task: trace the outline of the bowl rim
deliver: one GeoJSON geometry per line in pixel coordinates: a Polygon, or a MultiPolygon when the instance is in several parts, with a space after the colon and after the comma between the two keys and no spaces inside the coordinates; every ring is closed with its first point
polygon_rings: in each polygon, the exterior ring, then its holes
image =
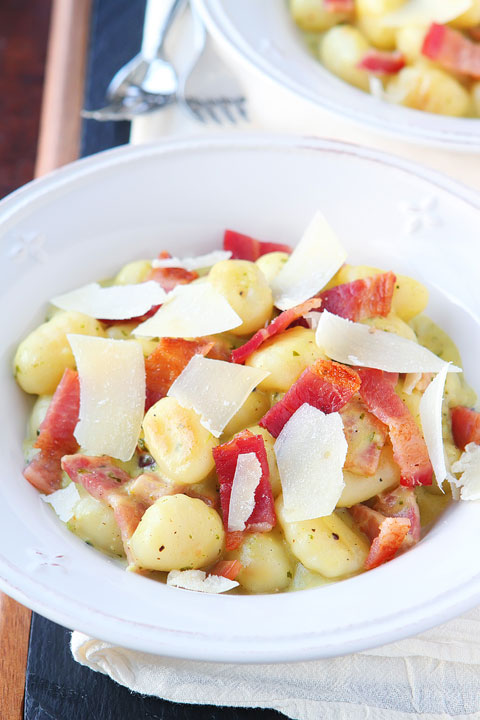
{"type": "Polygon", "coordinates": [[[217,5],[223,0],[192,0],[208,30],[218,45],[248,69],[269,80],[282,89],[301,97],[312,105],[361,125],[367,129],[379,132],[385,136],[424,146],[467,152],[480,150],[480,124],[477,118],[459,118],[429,113],[402,106],[397,106],[381,101],[336,77],[323,67],[318,60],[321,70],[343,86],[345,101],[340,102],[328,95],[312,92],[308,87],[282,71],[267,55],[251,45],[223,13],[217,5]],[[393,120],[389,112],[394,106],[396,115],[393,120]],[[426,118],[425,127],[418,122],[426,118]]]}
{"type": "MultiPolygon", "coordinates": [[[[437,597],[434,610],[429,602],[413,605],[401,613],[378,620],[366,624],[346,625],[340,633],[342,649],[338,651],[337,630],[334,644],[322,635],[311,634],[310,642],[303,647],[288,645],[286,636],[274,639],[286,642],[279,648],[270,640],[267,647],[253,652],[251,646],[236,651],[233,659],[231,646],[220,637],[212,638],[210,634],[195,633],[195,639],[201,646],[192,641],[191,647],[168,640],[159,648],[158,631],[175,638],[182,636],[182,630],[156,626],[151,638],[135,636],[135,627],[152,628],[139,622],[121,619],[112,614],[68,598],[67,608],[78,608],[79,628],[82,632],[139,650],[180,658],[221,662],[283,662],[311,660],[364,650],[400,639],[443,622],[476,605],[480,599],[480,573],[472,572],[472,576],[461,585],[454,587],[437,597]]],[[[0,223],[4,223],[32,202],[105,168],[120,167],[142,159],[189,152],[214,150],[297,152],[330,152],[351,156],[396,169],[426,181],[480,211],[480,194],[456,181],[417,164],[382,152],[350,143],[309,137],[275,136],[264,134],[238,136],[232,135],[194,137],[147,145],[118,147],[72,163],[19,189],[0,202],[0,223]]],[[[15,566],[0,553],[0,588],[20,602],[56,622],[71,628],[73,617],[61,603],[62,594],[28,573],[27,569],[15,566]]],[[[316,591],[306,589],[302,594],[316,591]]]]}

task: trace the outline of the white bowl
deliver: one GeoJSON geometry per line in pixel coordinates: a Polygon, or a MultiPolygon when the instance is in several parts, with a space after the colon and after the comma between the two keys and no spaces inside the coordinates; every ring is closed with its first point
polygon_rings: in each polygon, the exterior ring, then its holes
{"type": "Polygon", "coordinates": [[[22,189],[0,203],[1,250],[3,257],[0,269],[4,329],[0,361],[2,481],[0,485],[0,587],[26,605],[61,624],[122,645],[169,656],[221,661],[292,661],[338,655],[390,642],[444,621],[480,602],[480,504],[456,503],[416,548],[378,569],[327,587],[295,593],[263,596],[211,596],[179,590],[129,573],[67,531],[22,476],[22,446],[29,403],[12,378],[11,361],[17,342],[42,319],[49,298],[83,283],[110,275],[125,262],[169,248],[177,254],[199,253],[219,247],[226,226],[278,243],[295,242],[317,208],[322,208],[347,248],[352,262],[363,262],[412,274],[431,288],[430,314],[455,338],[463,354],[468,380],[478,389],[480,385],[479,281],[479,197],[445,178],[399,160],[359,147],[319,140],[271,139],[264,136],[181,141],[161,145],[119,148],[73,164],[22,189]]]}
{"type": "MultiPolygon", "coordinates": [[[[361,124],[371,130],[424,145],[433,145],[451,150],[480,151],[480,119],[456,118],[431,114],[384,102],[348,84],[332,74],[309,53],[301,33],[290,16],[287,0],[194,0],[214,39],[237,60],[300,98],[309,101],[313,113],[315,107],[361,124]]],[[[306,108],[299,105],[298,111],[304,113],[306,108]]]]}

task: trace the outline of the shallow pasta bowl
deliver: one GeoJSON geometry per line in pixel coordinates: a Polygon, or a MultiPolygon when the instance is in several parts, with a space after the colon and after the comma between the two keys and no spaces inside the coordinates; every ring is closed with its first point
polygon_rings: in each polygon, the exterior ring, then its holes
{"type": "MultiPolygon", "coordinates": [[[[308,127],[324,126],[325,111],[340,118],[352,121],[372,131],[396,137],[406,141],[436,146],[451,150],[480,151],[480,119],[455,118],[427,113],[385,102],[348,84],[332,74],[310,54],[302,35],[289,13],[287,0],[241,0],[195,0],[198,9],[217,43],[234,62],[252,71],[251,77],[264,78],[287,92],[282,108],[268,107],[261,113],[273,123],[275,112],[288,112],[292,119],[302,117],[305,128],[306,117],[311,116],[308,127]]],[[[265,100],[265,87],[258,94],[259,113],[265,100]]]]}
{"type": "Polygon", "coordinates": [[[295,593],[258,596],[207,595],[179,590],[130,573],[70,534],[22,477],[22,446],[29,404],[12,379],[11,362],[17,341],[42,320],[47,302],[54,295],[112,273],[125,262],[141,257],[152,257],[165,246],[181,256],[219,248],[225,226],[279,243],[295,242],[316,210],[321,208],[341,238],[353,263],[362,262],[410,274],[427,284],[431,291],[429,312],[459,344],[470,384],[480,389],[479,288],[478,284],[480,203],[478,196],[443,177],[377,152],[328,141],[255,137],[183,141],[118,149],[73,164],[22,189],[0,203],[3,338],[0,362],[2,475],[0,486],[0,587],[21,602],[57,622],[120,645],[164,655],[218,661],[289,661],[334,656],[390,642],[451,618],[480,602],[480,504],[455,503],[415,549],[375,570],[332,585],[295,593]]]}

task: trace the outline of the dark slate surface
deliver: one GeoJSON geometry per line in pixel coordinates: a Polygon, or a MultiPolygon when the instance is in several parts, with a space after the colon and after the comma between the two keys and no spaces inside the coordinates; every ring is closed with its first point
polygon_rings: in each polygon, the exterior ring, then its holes
{"type": "Polygon", "coordinates": [[[286,717],[272,710],[222,708],[172,703],[156,698],[142,696],[130,692],[107,677],[83,667],[73,661],[69,648],[70,631],[34,613],[32,620],[30,647],[28,662],[24,720],[260,720],[281,720],[286,717]]]}
{"type": "MultiPolygon", "coordinates": [[[[222,708],[178,704],[131,693],[108,678],[81,666],[73,661],[69,649],[70,631],[34,613],[32,619],[26,681],[24,719],[29,720],[268,720],[281,720],[284,716],[274,711],[222,708]]],[[[94,0],[86,89],[85,107],[90,108],[101,106],[108,83],[114,72],[139,51],[141,39],[145,0],[94,0]]],[[[83,156],[128,142],[129,134],[129,123],[99,123],[90,120],[83,123],[81,152],[83,156]]]]}

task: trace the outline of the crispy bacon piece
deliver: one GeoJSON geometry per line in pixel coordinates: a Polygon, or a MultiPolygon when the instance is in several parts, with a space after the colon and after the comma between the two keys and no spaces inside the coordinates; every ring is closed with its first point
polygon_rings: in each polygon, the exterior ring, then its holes
{"type": "Polygon", "coordinates": [[[146,400],[145,409],[147,410],[160,399],[165,397],[174,380],[179,376],[193,356],[197,354],[207,355],[214,346],[214,342],[198,341],[191,341],[180,338],[161,338],[155,349],[145,360],[146,384],[146,400]]]}
{"type": "Polygon", "coordinates": [[[262,475],[255,492],[255,506],[246,524],[245,530],[252,532],[268,532],[276,525],[276,517],[272,492],[269,480],[269,469],[263,437],[244,430],[233,437],[231,441],[213,448],[213,454],[220,486],[220,502],[225,529],[228,531],[228,518],[231,492],[238,458],[239,454],[255,453],[262,469],[262,475]]]}
{"type": "Polygon", "coordinates": [[[313,298],[302,303],[281,313],[265,328],[258,330],[249,341],[232,352],[231,359],[234,363],[241,364],[267,340],[277,335],[285,330],[294,322],[311,310],[318,309],[323,302],[318,298],[313,298]]]}
{"type": "Polygon", "coordinates": [[[445,25],[433,23],[425,37],[422,49],[422,54],[449,70],[476,78],[480,78],[480,44],[470,40],[460,32],[445,25]]]}
{"type": "Polygon", "coordinates": [[[72,481],[81,484],[92,497],[107,504],[112,508],[116,522],[119,528],[127,558],[132,563],[128,542],[135,531],[147,506],[143,503],[128,495],[125,491],[124,485],[131,480],[130,476],[122,469],[114,465],[111,458],[107,456],[93,457],[77,454],[64,456],[61,461],[63,470],[68,474],[72,481]]]}
{"type": "Polygon", "coordinates": [[[367,368],[356,368],[361,380],[360,395],[370,411],[382,422],[388,426],[395,461],[399,465],[401,473],[401,484],[408,487],[413,487],[419,485],[430,485],[432,481],[433,471],[425,441],[412,415],[395,391],[393,379],[396,375],[382,372],[384,371],[367,368]]]}
{"type": "Polygon", "coordinates": [[[358,475],[367,476],[373,475],[377,470],[381,452],[388,436],[388,428],[368,411],[364,403],[359,398],[355,397],[339,411],[343,422],[345,435],[348,447],[344,468],[358,475]]]}
{"type": "Polygon", "coordinates": [[[245,535],[244,531],[235,531],[233,532],[227,532],[225,536],[225,547],[226,551],[232,551],[238,549],[241,545],[244,539],[245,535]]]}
{"type": "Polygon", "coordinates": [[[39,434],[34,446],[40,451],[27,466],[24,471],[25,478],[35,487],[42,492],[48,494],[60,488],[62,479],[61,460],[62,455],[76,452],[78,444],[74,436],[74,431],[79,417],[80,391],[77,371],[66,369],[52,399],[45,417],[39,429],[39,434]]]}
{"type": "MultiPolygon", "coordinates": [[[[181,268],[170,267],[168,268],[152,268],[144,280],[147,281],[152,280],[158,282],[165,291],[165,292],[169,292],[174,289],[177,285],[188,284],[197,278],[198,278],[198,273],[181,268]]],[[[171,254],[167,251],[163,251],[158,254],[159,259],[164,259],[171,258],[171,254]]]]}
{"type": "Polygon", "coordinates": [[[393,490],[386,491],[378,495],[373,507],[373,509],[387,517],[400,517],[407,518],[410,522],[410,529],[403,543],[403,548],[405,549],[415,544],[420,540],[421,532],[420,513],[414,490],[413,489],[400,486],[393,490]]]}
{"type": "Polygon", "coordinates": [[[404,55],[398,51],[389,52],[374,49],[370,49],[363,57],[361,61],[357,64],[357,68],[371,73],[376,75],[385,76],[394,75],[404,68],[406,63],[404,55]]]}
{"type": "Polygon", "coordinates": [[[292,253],[292,247],[285,245],[259,241],[249,236],[227,229],[224,234],[223,245],[224,250],[232,252],[232,259],[241,259],[253,262],[263,255],[272,252],[279,251],[288,253],[292,253]]]}
{"type": "Polygon", "coordinates": [[[127,323],[133,323],[137,325],[145,321],[149,318],[156,314],[156,313],[162,305],[154,305],[151,309],[141,316],[138,316],[126,319],[99,319],[99,321],[107,327],[111,327],[115,325],[119,325],[127,323]]]}
{"type": "Polygon", "coordinates": [[[243,569],[243,565],[237,560],[222,560],[217,562],[213,568],[209,572],[210,575],[215,575],[222,576],[226,578],[231,580],[235,580],[240,571],[243,569]]]}
{"type": "Polygon", "coordinates": [[[81,484],[87,491],[91,495],[96,499],[102,501],[108,501],[109,494],[113,491],[117,491],[127,482],[132,478],[122,469],[114,465],[111,458],[107,456],[92,457],[79,454],[64,455],[61,462],[62,468],[74,482],[81,484]]]}
{"type": "Polygon", "coordinates": [[[350,512],[361,531],[365,533],[371,541],[371,547],[365,563],[365,569],[370,570],[392,559],[402,547],[411,525],[409,518],[399,517],[385,517],[380,513],[364,505],[356,505],[351,508],[350,512]]]}
{"type": "Polygon", "coordinates": [[[393,294],[395,287],[396,277],[391,271],[336,286],[319,294],[322,301],[321,309],[355,322],[368,318],[380,316],[385,317],[390,312],[393,294]]]}
{"type": "Polygon", "coordinates": [[[467,445],[472,442],[480,445],[480,413],[472,409],[461,406],[457,406],[451,410],[452,431],[455,444],[459,449],[464,450],[467,445]]]}
{"type": "Polygon", "coordinates": [[[278,437],[285,424],[299,407],[305,403],[309,404],[325,413],[338,412],[353,396],[360,388],[360,378],[356,371],[344,365],[328,360],[319,359],[304,371],[300,377],[291,387],[282,399],[273,406],[260,421],[260,426],[266,428],[274,438],[278,437]]]}
{"type": "Polygon", "coordinates": [[[467,31],[471,39],[477,42],[480,42],[480,26],[476,26],[476,27],[469,28],[467,31]]]}
{"type": "Polygon", "coordinates": [[[186,486],[177,486],[166,483],[153,473],[143,473],[129,483],[128,490],[129,494],[142,503],[145,507],[149,507],[158,499],[167,495],[183,494],[193,498],[200,499],[210,507],[216,508],[218,504],[217,499],[213,494],[208,496],[198,493],[186,486]]]}
{"type": "Polygon", "coordinates": [[[355,0],[323,0],[324,7],[327,12],[338,13],[346,13],[350,14],[354,12],[355,8],[355,0]]]}

